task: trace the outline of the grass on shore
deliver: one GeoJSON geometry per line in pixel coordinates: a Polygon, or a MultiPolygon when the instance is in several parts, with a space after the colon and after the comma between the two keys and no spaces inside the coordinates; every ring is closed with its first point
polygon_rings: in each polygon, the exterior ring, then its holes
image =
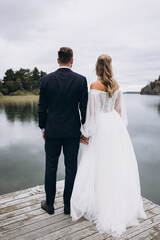
{"type": "Polygon", "coordinates": [[[39,100],[39,96],[35,95],[28,95],[24,96],[0,96],[0,103],[11,102],[9,103],[14,102],[15,104],[15,102],[19,103],[24,102],[35,102],[39,100]]]}

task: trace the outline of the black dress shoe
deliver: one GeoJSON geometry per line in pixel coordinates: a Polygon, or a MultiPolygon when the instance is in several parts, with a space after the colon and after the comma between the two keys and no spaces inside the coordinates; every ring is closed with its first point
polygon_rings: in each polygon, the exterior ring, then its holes
{"type": "Polygon", "coordinates": [[[70,213],[70,207],[66,207],[65,205],[64,209],[64,213],[65,215],[69,215],[70,213]]]}
{"type": "Polygon", "coordinates": [[[41,203],[41,208],[47,212],[49,214],[54,214],[54,207],[52,206],[47,206],[46,202],[44,199],[41,203]]]}

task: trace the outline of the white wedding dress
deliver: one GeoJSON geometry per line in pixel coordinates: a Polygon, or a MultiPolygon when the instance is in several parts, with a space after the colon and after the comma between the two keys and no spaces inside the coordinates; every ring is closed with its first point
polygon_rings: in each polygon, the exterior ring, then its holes
{"type": "Polygon", "coordinates": [[[100,233],[107,233],[118,237],[126,231],[126,227],[140,224],[139,223],[138,218],[146,218],[145,212],[144,212],[140,186],[139,175],[137,163],[131,140],[126,127],[127,125],[127,117],[123,95],[120,89],[114,92],[113,96],[109,98],[108,93],[95,89],[91,89],[87,108],[86,123],[81,128],[82,134],[87,137],[89,137],[89,144],[85,146],[78,168],[71,199],[71,216],[73,221],[75,221],[82,217],[95,222],[97,228],[100,233]]]}

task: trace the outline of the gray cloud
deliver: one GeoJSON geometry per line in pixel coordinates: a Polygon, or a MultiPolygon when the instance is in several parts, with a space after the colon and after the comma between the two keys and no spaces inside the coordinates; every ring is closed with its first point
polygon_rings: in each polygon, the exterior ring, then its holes
{"type": "Polygon", "coordinates": [[[0,76],[3,77],[5,70],[11,67],[15,70],[21,67],[28,68],[32,68],[36,66],[45,71],[49,72],[54,71],[57,67],[57,50],[62,46],[69,46],[73,48],[74,52],[74,70],[87,76],[89,84],[96,79],[94,68],[97,57],[102,53],[106,53],[112,56],[115,76],[124,90],[138,90],[148,82],[157,78],[160,73],[160,34],[159,30],[160,22],[160,17],[159,13],[160,5],[160,0],[129,0],[131,1],[123,0],[69,0],[65,1],[45,0],[25,0],[21,1],[17,0],[0,0],[0,24],[1,66],[0,76]]]}

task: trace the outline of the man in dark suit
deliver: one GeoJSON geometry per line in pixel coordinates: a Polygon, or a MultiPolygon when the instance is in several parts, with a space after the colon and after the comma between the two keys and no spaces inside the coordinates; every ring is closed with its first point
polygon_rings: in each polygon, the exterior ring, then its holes
{"type": "Polygon", "coordinates": [[[41,78],[40,88],[39,107],[38,111],[39,115],[39,126],[42,130],[43,137],[45,140],[46,166],[45,173],[45,184],[46,200],[41,201],[41,208],[50,214],[54,214],[54,202],[56,191],[56,177],[58,162],[62,147],[63,147],[65,170],[65,184],[63,197],[64,201],[64,214],[70,214],[70,200],[77,168],[77,160],[80,138],[80,126],[85,123],[86,111],[88,96],[87,82],[85,77],[72,71],[71,69],[73,62],[73,52],[71,48],[62,47],[58,53],[58,59],[59,69],[41,78]]]}

